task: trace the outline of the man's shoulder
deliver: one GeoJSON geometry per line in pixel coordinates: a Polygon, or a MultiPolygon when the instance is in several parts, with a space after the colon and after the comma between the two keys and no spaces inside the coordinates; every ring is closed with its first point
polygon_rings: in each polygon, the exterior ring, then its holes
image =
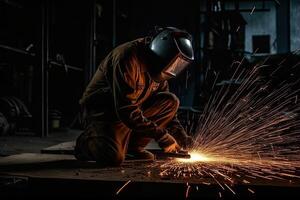
{"type": "Polygon", "coordinates": [[[118,46],[114,49],[112,53],[114,58],[124,59],[129,58],[136,55],[140,47],[142,47],[144,43],[145,39],[143,38],[138,38],[140,39],[133,40],[122,44],[118,46]]]}

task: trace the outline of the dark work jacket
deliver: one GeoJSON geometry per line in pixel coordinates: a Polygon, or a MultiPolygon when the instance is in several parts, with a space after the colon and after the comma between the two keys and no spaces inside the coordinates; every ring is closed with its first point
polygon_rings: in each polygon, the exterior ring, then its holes
{"type": "MultiPolygon", "coordinates": [[[[121,120],[128,127],[138,133],[142,133],[145,137],[158,138],[165,134],[166,130],[161,128],[151,121],[144,117],[141,108],[141,104],[147,100],[152,95],[158,92],[163,92],[168,91],[168,85],[167,81],[160,83],[158,83],[152,80],[147,70],[151,66],[147,66],[145,52],[146,39],[142,38],[134,41],[128,42],[117,47],[111,52],[107,56],[101,63],[95,74],[86,89],[79,103],[83,105],[87,108],[90,117],[103,121],[112,122],[121,120]]],[[[185,137],[186,134],[176,116],[171,123],[171,130],[180,136],[185,137]]]]}

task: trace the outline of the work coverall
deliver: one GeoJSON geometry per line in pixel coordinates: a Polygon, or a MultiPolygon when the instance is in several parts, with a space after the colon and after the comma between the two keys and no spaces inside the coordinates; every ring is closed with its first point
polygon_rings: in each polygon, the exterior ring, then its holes
{"type": "Polygon", "coordinates": [[[124,161],[126,153],[131,151],[142,150],[149,143],[151,139],[158,139],[168,132],[177,140],[178,144],[187,136],[176,115],[179,104],[178,98],[173,94],[168,91],[168,85],[167,81],[159,83],[152,80],[148,72],[151,67],[146,61],[146,39],[142,38],[134,41],[128,42],[114,49],[101,63],[95,74],[86,89],[80,101],[83,109],[83,116],[85,123],[85,131],[81,134],[77,140],[75,150],[75,155],[78,159],[87,160],[95,160],[104,165],[119,165],[124,161]]]}

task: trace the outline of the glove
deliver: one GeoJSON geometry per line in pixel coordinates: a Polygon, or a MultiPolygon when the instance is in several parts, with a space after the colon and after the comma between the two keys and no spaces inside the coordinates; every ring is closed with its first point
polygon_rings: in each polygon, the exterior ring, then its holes
{"type": "Polygon", "coordinates": [[[176,141],[175,138],[168,133],[166,133],[166,134],[162,136],[162,137],[157,140],[158,144],[164,151],[165,152],[171,153],[172,152],[177,152],[181,150],[181,148],[176,141]]]}

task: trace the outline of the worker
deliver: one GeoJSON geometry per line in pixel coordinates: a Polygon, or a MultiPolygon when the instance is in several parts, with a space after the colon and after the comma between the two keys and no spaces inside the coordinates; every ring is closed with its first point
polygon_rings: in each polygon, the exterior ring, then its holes
{"type": "Polygon", "coordinates": [[[85,131],[77,138],[75,150],[75,157],[80,160],[92,160],[96,161],[103,166],[119,166],[124,160],[126,155],[130,155],[133,159],[154,159],[154,154],[144,149],[153,138],[164,152],[177,152],[186,147],[192,144],[193,140],[185,131],[177,117],[177,112],[179,105],[179,100],[173,93],[169,92],[168,84],[167,80],[175,77],[189,65],[194,59],[191,35],[187,32],[174,27],[166,27],[157,30],[155,34],[134,40],[121,45],[112,50],[101,63],[87,87],[80,101],[83,110],[82,115],[85,123],[85,131]]]}

